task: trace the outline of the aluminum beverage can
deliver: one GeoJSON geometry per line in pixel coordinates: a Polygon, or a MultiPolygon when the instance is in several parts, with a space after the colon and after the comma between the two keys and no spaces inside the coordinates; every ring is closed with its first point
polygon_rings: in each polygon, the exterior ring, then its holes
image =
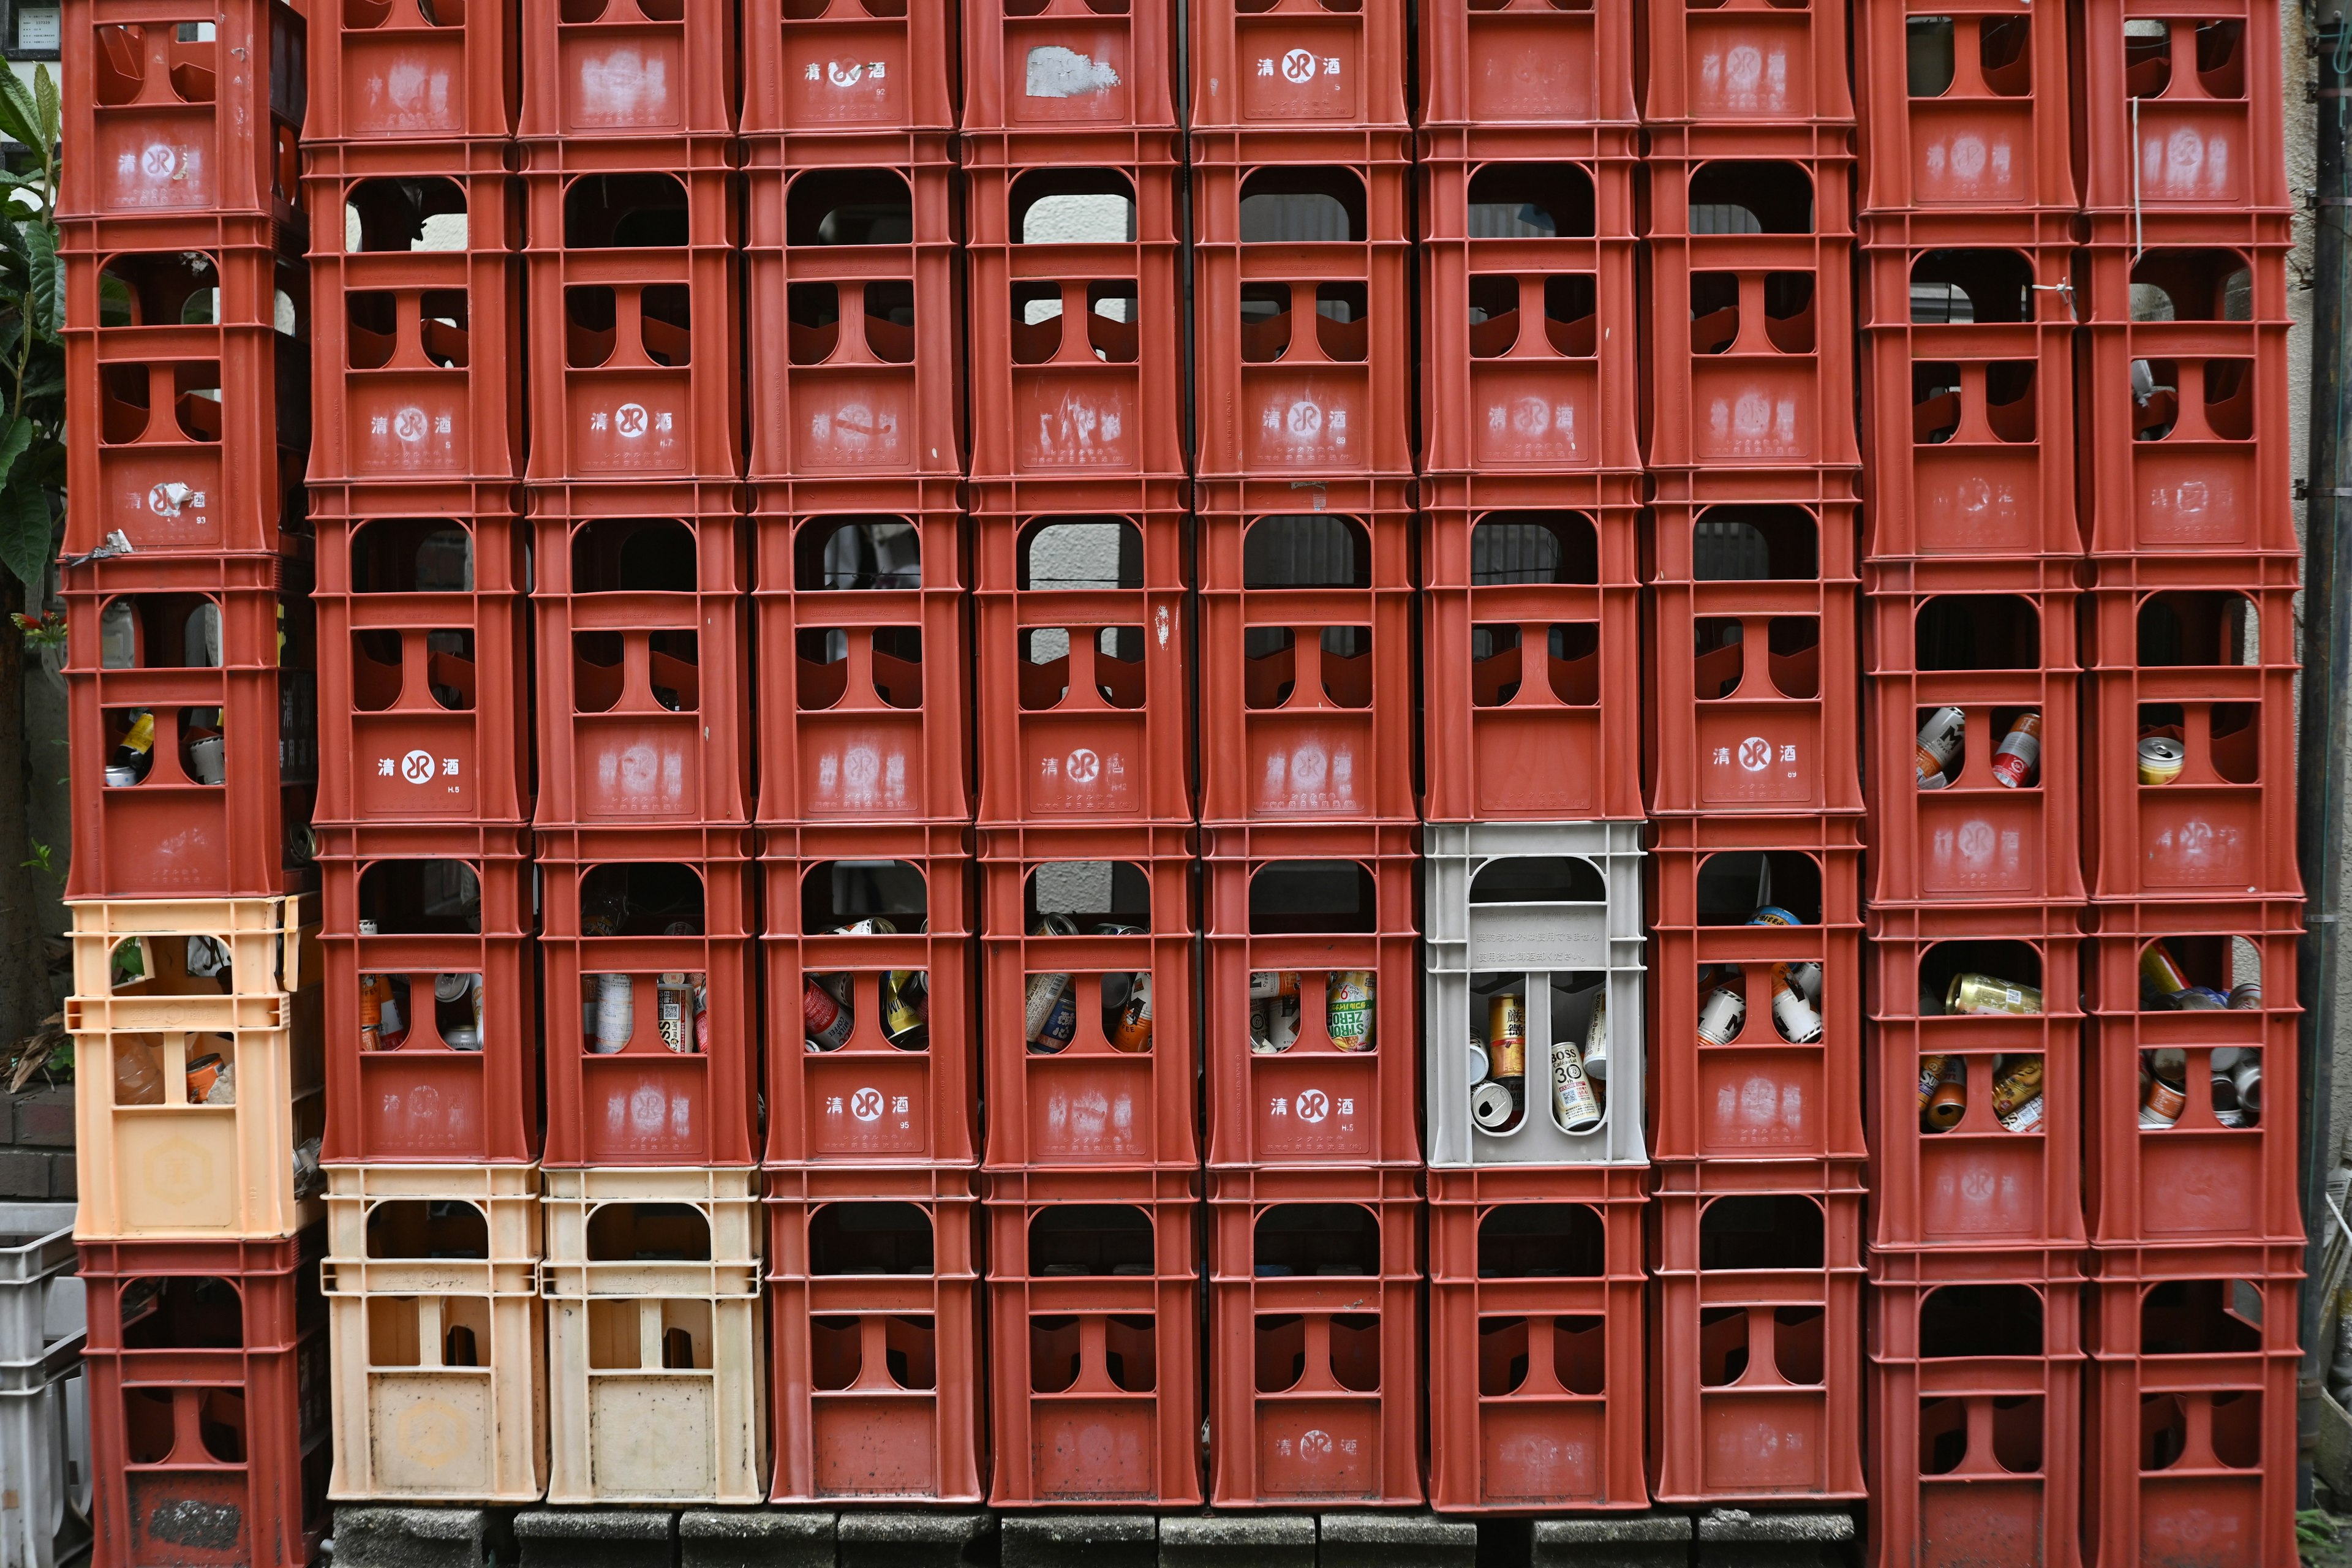
{"type": "Polygon", "coordinates": [[[1945,1013],[1952,1015],[1980,1015],[2000,1014],[2037,1016],[2042,1011],[2041,991],[1979,973],[1957,973],[1948,984],[1945,999],[1945,1013]]]}
{"type": "Polygon", "coordinates": [[[830,991],[813,979],[805,983],[803,994],[804,1031],[808,1049],[821,1052],[835,1049],[845,1044],[854,1031],[854,1016],[849,1008],[839,1002],[830,991]]]}
{"type": "Polygon", "coordinates": [[[1024,1038],[1033,1042],[1040,1039],[1055,1014],[1062,997],[1070,987],[1072,976],[1066,973],[1031,973],[1027,978],[1024,997],[1024,1038]]]}
{"type": "Polygon", "coordinates": [[[1752,926],[1799,927],[1805,923],[1791,912],[1780,906],[1765,905],[1758,908],[1748,923],[1752,926]]]}
{"type": "Polygon", "coordinates": [[[2044,1121],[2045,1104],[2043,1097],[2038,1093],[2021,1101],[2009,1110],[1999,1112],[1997,1117],[2004,1130],[2012,1132],[2025,1132],[2037,1130],[2044,1121]]]}
{"type": "Polygon", "coordinates": [[[1738,1037],[1745,1019],[1746,1003],[1740,993],[1718,985],[1702,999],[1696,1030],[1701,1044],[1721,1046],[1738,1037]]]}
{"type": "Polygon", "coordinates": [[[2011,788],[2028,788],[2037,780],[2042,749],[2042,718],[2038,710],[2021,714],[2013,722],[1998,747],[1991,763],[1991,773],[1996,783],[2011,788]]]}
{"type": "Polygon", "coordinates": [[[1136,973],[1111,1037],[1112,1046],[1122,1051],[1139,1053],[1150,1048],[1153,1032],[1151,974],[1148,971],[1136,973]]]}
{"type": "Polygon", "coordinates": [[[1924,1115],[1925,1125],[1933,1132],[1948,1131],[1965,1119],[1967,1108],[1966,1067],[1960,1057],[1947,1056],[1931,1058],[1936,1064],[1934,1083],[1930,1086],[1922,1081],[1926,1098],[1924,1115]]]}
{"type": "Polygon", "coordinates": [[[1499,1131],[1510,1126],[1517,1117],[1517,1106],[1515,1098],[1504,1084],[1490,1080],[1477,1086],[1473,1091],[1471,1108],[1474,1121],[1482,1130],[1491,1132],[1499,1131]]]}
{"type": "Polygon", "coordinates": [[[1774,964],[1771,970],[1771,1005],[1775,1025],[1784,1039],[1796,1044],[1810,1044],[1818,1041],[1824,1032],[1822,1016],[1790,983],[1787,964],[1774,964]]]}
{"type": "Polygon", "coordinates": [[[1327,1030],[1336,1049],[1358,1054],[1374,1049],[1375,1040],[1376,975],[1370,970],[1335,971],[1327,983],[1327,1030]]]}
{"type": "Polygon", "coordinates": [[[2187,1101],[2185,1089],[2150,1073],[2144,1089],[2138,1118],[2139,1124],[2143,1129],[2169,1128],[2175,1124],[2185,1109],[2187,1101]]]}
{"type": "Polygon", "coordinates": [[[1253,1053],[1277,1054],[1286,1051],[1297,1041],[1301,1016],[1296,972],[1254,972],[1251,976],[1250,1007],[1253,1053]]]}
{"type": "Polygon", "coordinates": [[[1607,993],[1605,984],[1596,996],[1589,1023],[1581,1061],[1585,1076],[1597,1084],[1605,1084],[1608,1078],[1608,1043],[1607,993]]]}
{"type": "Polygon", "coordinates": [[[1076,1017],[1075,986],[1065,986],[1059,994],[1043,1027],[1032,1043],[1038,1051],[1049,1054],[1057,1053],[1067,1047],[1075,1038],[1076,1017]]]}
{"type": "Polygon", "coordinates": [[[1967,720],[1965,710],[1956,706],[1944,706],[1933,710],[1917,731],[1916,763],[1917,778],[1924,784],[1930,779],[1941,780],[1954,761],[1959,757],[1965,742],[1967,720]]]}
{"type": "Polygon", "coordinates": [[[625,1048],[632,1037],[634,1022],[634,983],[628,974],[598,974],[593,1033],[590,1049],[596,1054],[616,1054],[625,1048]]]}
{"type": "Polygon", "coordinates": [[[2185,747],[2178,739],[2163,735],[2142,736],[2137,744],[2137,763],[2139,783],[2144,785],[2158,786],[2170,784],[2179,778],[2185,768],[2185,747]]]}
{"type": "Polygon", "coordinates": [[[1997,1115],[2003,1116],[2043,1093],[2043,1063],[2040,1058],[2028,1057],[2008,1065],[1994,1078],[1991,1088],[1990,1102],[1997,1115]]]}
{"type": "Polygon", "coordinates": [[[1492,1076],[1499,1080],[1524,1079],[1526,1068],[1526,1025],[1524,998],[1507,994],[1490,997],[1487,1053],[1492,1076]]]}
{"type": "Polygon", "coordinates": [[[2262,987],[2259,980],[2242,982],[2231,989],[2228,997],[2229,1010],[2260,1010],[2262,1006],[2262,987]]]}
{"type": "Polygon", "coordinates": [[[2167,996],[2189,988],[2189,983],[2185,973],[2161,941],[2149,944],[2141,953],[2140,970],[2144,984],[2167,996]]]}
{"type": "Polygon", "coordinates": [[[1602,1124],[1601,1106],[1572,1042],[1562,1040],[1554,1042],[1552,1059],[1552,1101],[1554,1117],[1563,1132],[1578,1135],[1589,1133],[1602,1124]]]}

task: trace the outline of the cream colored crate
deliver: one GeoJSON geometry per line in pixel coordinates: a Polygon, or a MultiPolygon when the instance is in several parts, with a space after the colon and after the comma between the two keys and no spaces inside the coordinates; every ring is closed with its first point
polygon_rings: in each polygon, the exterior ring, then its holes
{"type": "Polygon", "coordinates": [[[151,1031],[234,1026],[280,1027],[285,995],[316,988],[324,973],[319,947],[320,901],[315,894],[297,898],[147,900],[87,900],[71,902],[72,1001],[79,1005],[83,1026],[94,1030],[151,1031]],[[229,958],[231,984],[184,975],[186,938],[211,938],[229,958]],[[113,983],[115,952],[126,942],[140,948],[143,978],[118,989],[113,983]]]}
{"type": "Polygon", "coordinates": [[[323,1000],[317,947],[319,900],[306,898],[79,901],[72,905],[74,989],[64,1005],[65,1024],[76,1045],[79,1205],[75,1235],[84,1240],[272,1238],[292,1234],[320,1216],[320,1196],[297,1188],[296,1148],[323,1133],[323,1000]],[[138,1045],[153,1048],[161,1064],[163,1100],[154,1104],[117,1103],[117,1061],[138,1045]],[[236,1100],[229,1107],[188,1103],[184,1064],[210,1052],[235,1065],[236,1100]],[[229,984],[185,973],[187,938],[210,937],[230,959],[229,984]],[[126,942],[140,944],[143,978],[114,986],[112,955],[126,942]]]}
{"type": "Polygon", "coordinates": [[[766,1497],[768,1468],[762,1303],[758,1297],[599,1296],[548,1300],[552,1466],[546,1500],[551,1503],[759,1503],[766,1497]]]}
{"type": "Polygon", "coordinates": [[[544,1305],[537,1293],[541,1223],[538,1168],[527,1165],[367,1165],[328,1168],[328,1255],[321,1270],[330,1312],[334,1461],[329,1493],[335,1501],[530,1502],[544,1494],[550,1463],[544,1305]],[[460,1364],[465,1345],[469,1339],[474,1365],[460,1364]]]}
{"type": "Polygon", "coordinates": [[[541,1274],[543,1293],[551,1299],[604,1297],[758,1298],[763,1247],[760,1172],[749,1167],[681,1167],[677,1168],[546,1169],[542,1173],[546,1251],[541,1274]],[[656,1205],[690,1207],[703,1217],[699,1230],[681,1215],[644,1215],[644,1207],[656,1205]]]}

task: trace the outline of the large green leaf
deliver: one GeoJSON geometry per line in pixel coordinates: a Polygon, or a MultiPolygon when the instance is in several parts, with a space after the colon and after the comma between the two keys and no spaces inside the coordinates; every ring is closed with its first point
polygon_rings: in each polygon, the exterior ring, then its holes
{"type": "Polygon", "coordinates": [[[49,145],[42,135],[40,111],[32,90],[13,69],[0,69],[0,132],[38,154],[49,145]]]}
{"type": "Polygon", "coordinates": [[[37,106],[37,126],[44,137],[44,147],[54,146],[59,137],[60,128],[60,101],[57,84],[45,65],[36,65],[34,76],[34,93],[37,106]]]}
{"type": "Polygon", "coordinates": [[[47,570],[52,556],[53,521],[47,493],[37,486],[12,479],[5,489],[0,489],[0,563],[5,563],[25,585],[28,605],[39,603],[47,570]]]}
{"type": "Polygon", "coordinates": [[[57,254],[57,233],[46,217],[27,221],[22,227],[29,254],[29,309],[37,331],[53,338],[62,331],[64,310],[62,270],[57,254]]]}

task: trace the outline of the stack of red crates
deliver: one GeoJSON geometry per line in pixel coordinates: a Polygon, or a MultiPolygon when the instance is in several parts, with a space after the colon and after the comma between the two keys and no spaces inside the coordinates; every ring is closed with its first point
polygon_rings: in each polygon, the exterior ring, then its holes
{"type": "Polygon", "coordinates": [[[1864,405],[1870,491],[1864,582],[1873,868],[1871,1460],[1874,1549],[1884,1561],[1956,1552],[1991,1563],[2078,1562],[2084,1048],[2077,948],[2083,906],[2080,721],[2073,343],[2082,304],[2073,267],[2076,192],[2067,153],[2070,41],[2055,19],[1997,0],[1932,18],[1878,3],[1856,6],[1855,71],[1864,134],[1864,405]]]}
{"type": "Polygon", "coordinates": [[[1407,7],[1383,3],[1343,12],[1302,0],[1265,6],[1216,0],[1189,11],[1199,630],[1207,1127],[1211,1504],[1231,1508],[1422,1500],[1421,1247],[1415,868],[1411,247],[1407,7]]]}
{"type": "Polygon", "coordinates": [[[765,1497],[764,1337],[760,1333],[758,934],[752,823],[751,536],[742,512],[740,309],[733,15],[718,0],[671,7],[619,4],[583,15],[552,0],[527,0],[520,16],[521,105],[517,129],[524,202],[530,453],[522,476],[532,546],[538,788],[532,825],[541,926],[547,1120],[544,1168],[552,1501],[629,1501],[667,1495],[748,1503],[765,1497]],[[635,1448],[598,1395],[599,1374],[671,1373],[674,1395],[706,1410],[705,1447],[635,1448]],[[619,1363],[589,1347],[600,1333],[635,1351],[619,1363]],[[631,1261],[685,1256],[710,1266],[666,1269],[631,1261]],[[690,1234],[632,1243],[674,1222],[690,1234]]]}
{"type": "Polygon", "coordinates": [[[240,1561],[309,1563],[324,1534],[330,1453],[315,1167],[322,1109],[314,966],[317,878],[310,826],[317,780],[310,533],[302,500],[311,316],[295,161],[303,112],[303,17],[272,0],[174,5],[145,0],[77,0],[64,12],[63,172],[58,213],[66,294],[66,403],[75,411],[62,586],[69,629],[66,673],[74,833],[70,881],[78,965],[66,1023],[75,1034],[90,1449],[95,1459],[94,1561],[112,1568],[202,1552],[240,1561]]]}
{"type": "Polygon", "coordinates": [[[1853,414],[1853,111],[1846,85],[1846,6],[1706,9],[1660,0],[1648,13],[1648,361],[1642,414],[1654,496],[1643,557],[1651,604],[1650,765],[1653,1067],[1651,1480],[1660,1500],[1832,1500],[1861,1496],[1861,788],[1855,767],[1858,452],[1853,414]]]}
{"type": "Polygon", "coordinates": [[[2303,1253],[2296,1164],[2296,942],[2302,901],[2294,837],[2296,536],[2291,510],[2285,258],[2290,202],[2281,144],[2282,70],[2275,5],[2224,5],[2184,17],[2130,0],[2100,0],[2075,16],[2075,121],[2088,238],[2076,265],[2087,352],[2077,354],[2081,503],[2087,555],[2082,755],[2090,1048],[2084,1069],[2086,1207],[2095,1278],[2085,1295],[2085,1540],[2099,1564],[2147,1561],[2191,1549],[2281,1560],[2291,1551],[2297,1282],[2303,1253]]]}
{"type": "Polygon", "coordinates": [[[329,1226],[327,1279],[334,1375],[335,1500],[534,1500],[545,1487],[548,1458],[542,1318],[536,1294],[541,1067],[530,831],[532,799],[528,533],[520,486],[524,458],[523,187],[509,171],[520,73],[513,16],[493,6],[445,29],[392,10],[351,9],[313,18],[301,186],[311,237],[313,446],[309,476],[318,566],[321,758],[319,818],[326,974],[329,1226]],[[436,1464],[371,1437],[433,1379],[477,1378],[483,1393],[473,1426],[436,1464]],[[468,1290],[436,1299],[404,1295],[390,1279],[428,1258],[473,1258],[468,1290]]]}
{"type": "Polygon", "coordinates": [[[1098,1504],[1198,1505],[1200,1491],[1198,1027],[1196,1022],[1192,551],[1185,452],[1177,10],[1160,0],[1118,8],[971,0],[965,7],[963,132],[971,353],[971,545],[986,1146],[994,1505],[1013,1508],[1098,1504]]]}
{"type": "Polygon", "coordinates": [[[1431,1502],[1446,1512],[1642,1507],[1650,1498],[1643,1468],[1644,1163],[1639,841],[1642,807],[1636,193],[1639,138],[1632,8],[1446,3],[1420,8],[1417,156],[1421,422],[1418,548],[1427,955],[1424,1036],[1429,1207],[1431,1502]],[[1570,1134],[1553,1101],[1553,1053],[1586,1048],[1595,1036],[1614,1040],[1616,1092],[1604,1119],[1570,1134]],[[1517,1014],[1523,1073],[1478,1054],[1494,1018],[1517,1014]]]}
{"type": "Polygon", "coordinates": [[[744,5],[745,299],[760,721],[758,759],[768,1050],[765,1167],[775,1501],[978,1503],[985,1497],[978,1161],[978,993],[972,970],[967,585],[971,545],[961,505],[963,321],[954,255],[965,234],[953,187],[957,18],[950,0],[919,0],[898,9],[761,3],[744,5]]]}

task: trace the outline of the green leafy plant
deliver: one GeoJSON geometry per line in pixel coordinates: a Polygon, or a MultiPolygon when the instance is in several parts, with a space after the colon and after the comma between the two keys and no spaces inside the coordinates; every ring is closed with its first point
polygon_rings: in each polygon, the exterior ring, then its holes
{"type": "Polygon", "coordinates": [[[2294,1516],[2298,1554],[2308,1561],[2326,1552],[2337,1542],[2342,1522],[2326,1510],[2314,1508],[2301,1510],[2294,1516]]]}
{"type": "Polygon", "coordinates": [[[56,83],[42,66],[29,86],[13,71],[0,68],[0,132],[27,150],[21,167],[0,170],[0,562],[26,586],[27,605],[37,605],[53,549],[56,515],[50,497],[62,491],[64,477],[63,279],[56,220],[59,102],[56,83]]]}
{"type": "Polygon", "coordinates": [[[61,612],[50,610],[37,617],[12,611],[9,618],[18,630],[24,643],[29,648],[63,647],[68,640],[67,624],[61,612]]]}
{"type": "Polygon", "coordinates": [[[28,842],[33,853],[31,857],[20,862],[20,868],[38,870],[62,884],[64,878],[53,863],[53,849],[50,845],[36,839],[28,842]]]}

